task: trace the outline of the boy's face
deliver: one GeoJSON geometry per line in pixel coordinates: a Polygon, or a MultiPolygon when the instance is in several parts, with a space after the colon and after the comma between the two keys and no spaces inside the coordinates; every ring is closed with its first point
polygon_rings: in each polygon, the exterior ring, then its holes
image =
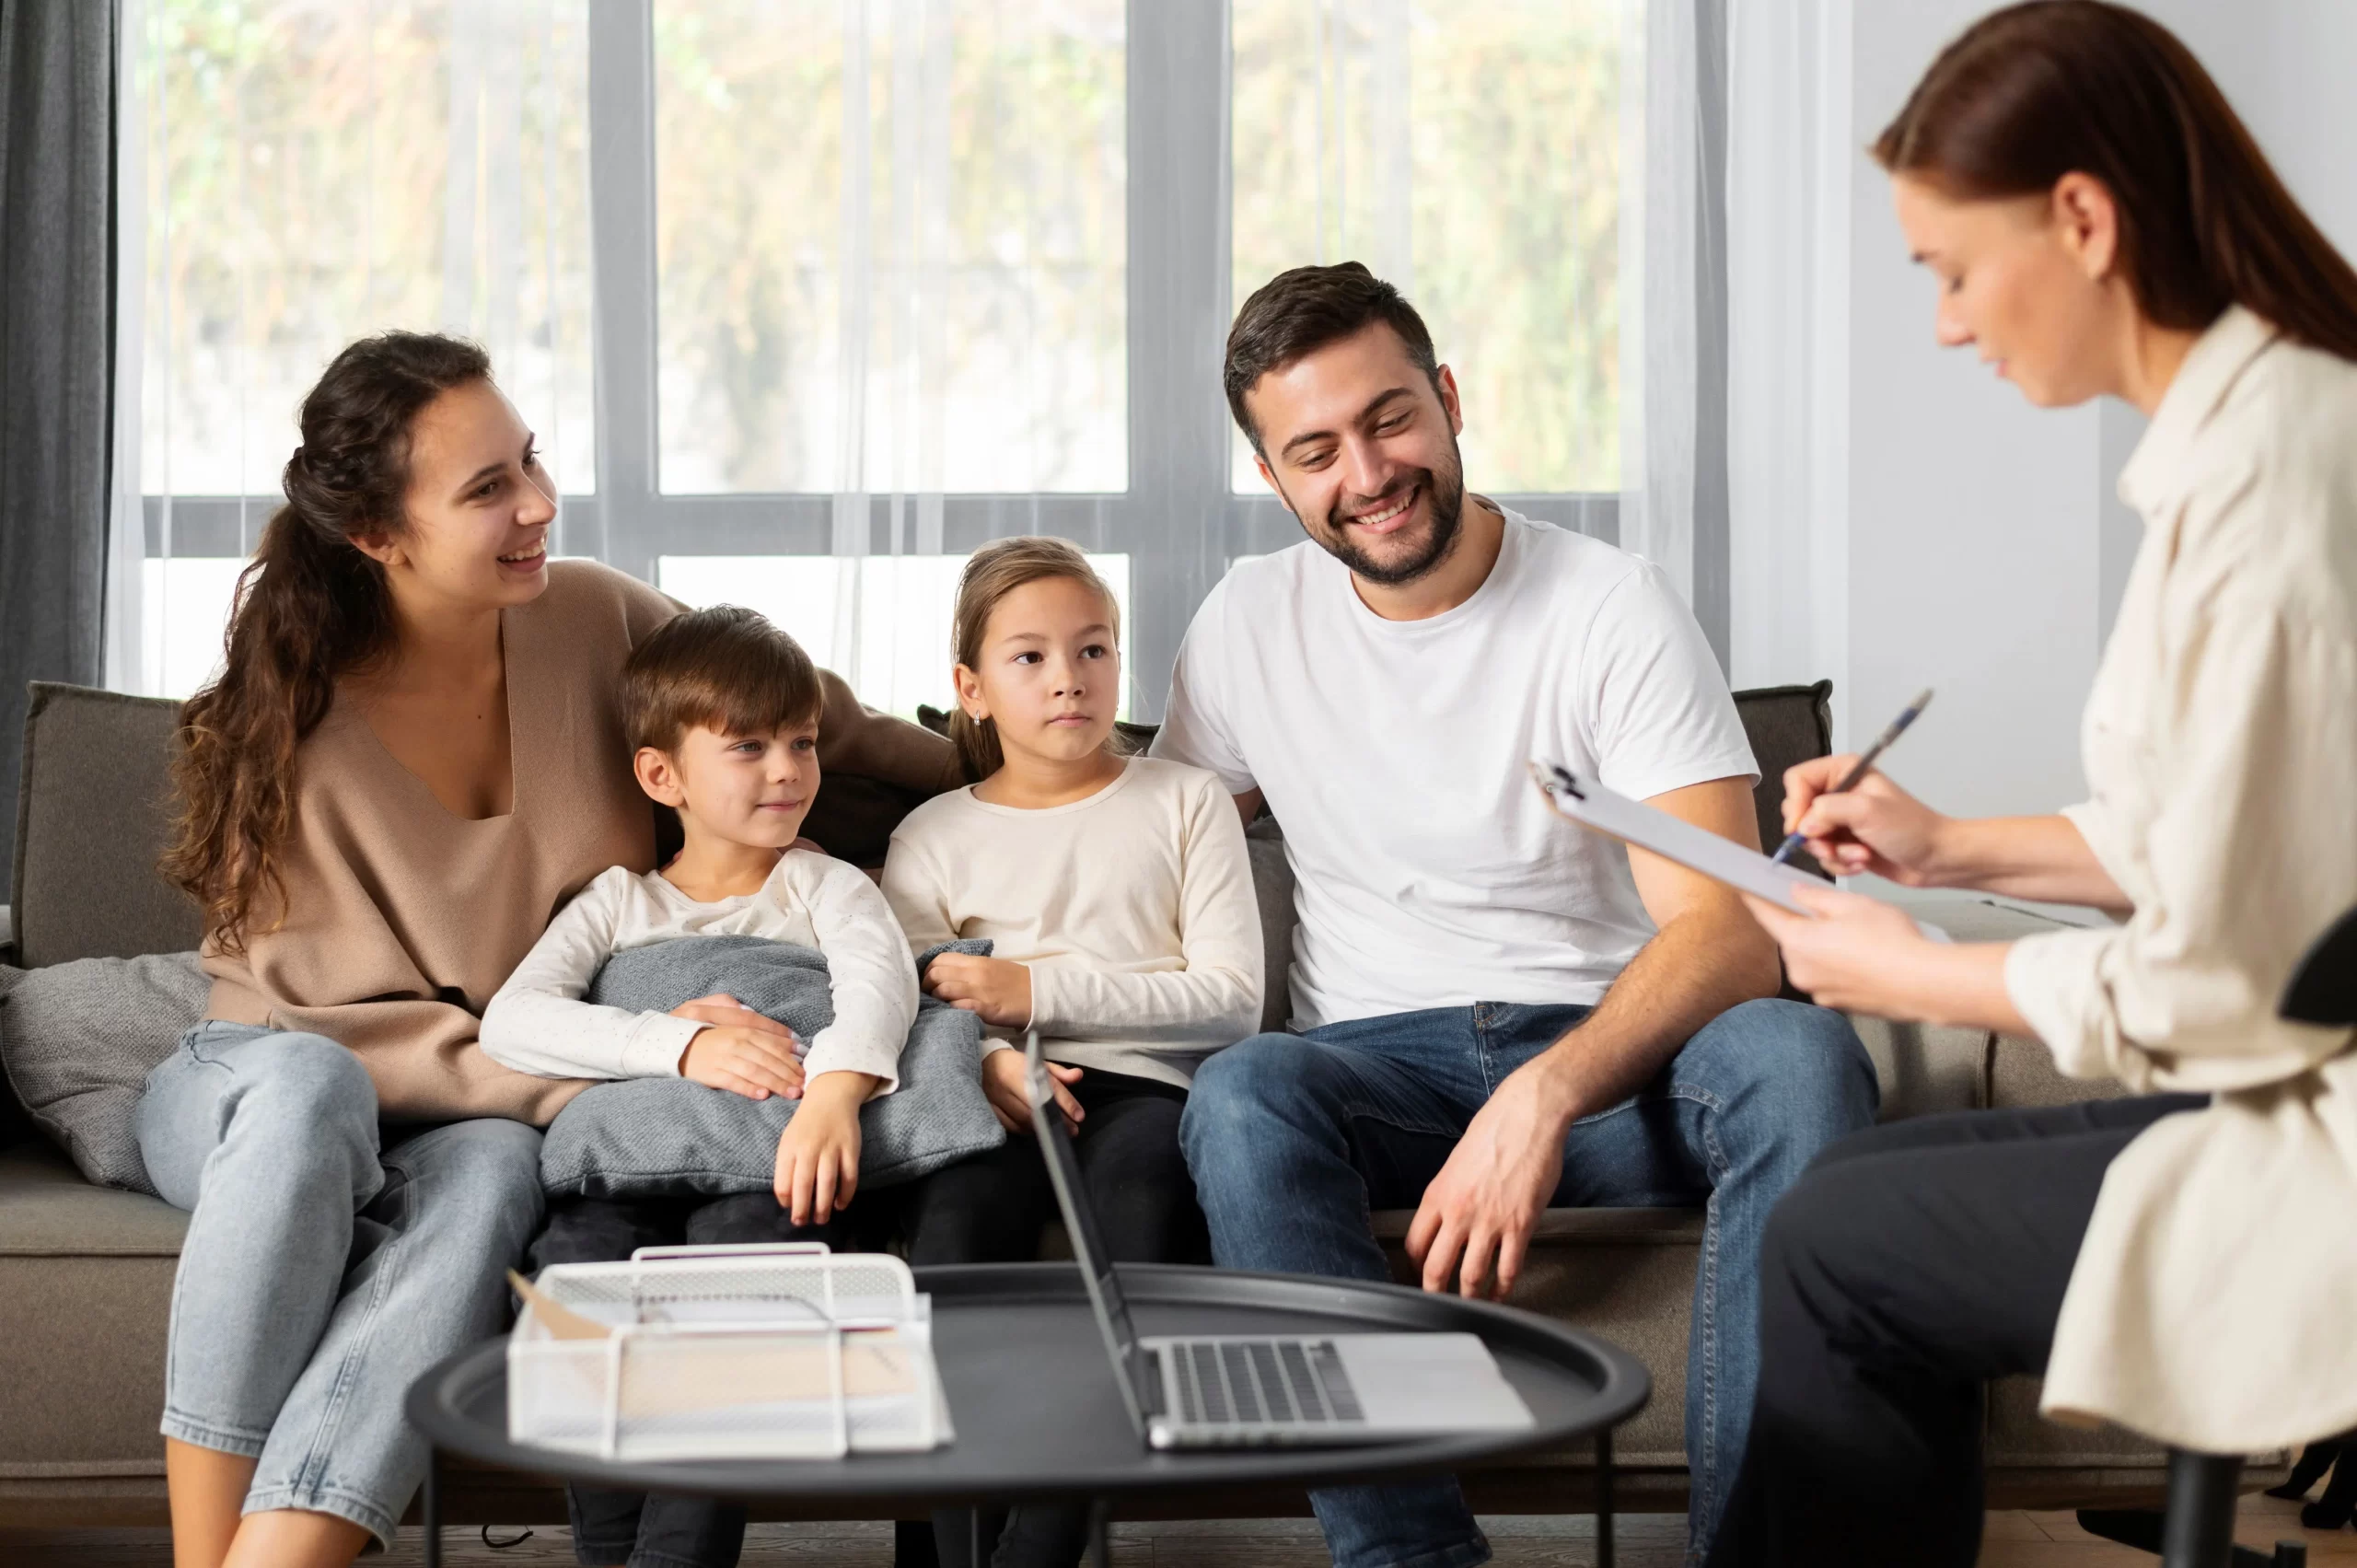
{"type": "Polygon", "coordinates": [[[746,846],[784,850],[796,840],[821,781],[816,749],[818,725],[815,717],[805,724],[784,726],[770,736],[729,736],[702,726],[688,729],[672,753],[650,747],[637,752],[633,765],[642,788],[654,799],[678,809],[689,837],[704,834],[746,846]]]}

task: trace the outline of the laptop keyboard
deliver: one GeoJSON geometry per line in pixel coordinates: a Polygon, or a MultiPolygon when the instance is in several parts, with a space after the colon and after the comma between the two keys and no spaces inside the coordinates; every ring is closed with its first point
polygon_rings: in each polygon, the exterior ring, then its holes
{"type": "Polygon", "coordinates": [[[1173,1358],[1181,1419],[1189,1423],[1219,1425],[1358,1423],[1365,1419],[1334,1345],[1327,1341],[1283,1340],[1251,1341],[1174,1341],[1165,1350],[1173,1358]]]}

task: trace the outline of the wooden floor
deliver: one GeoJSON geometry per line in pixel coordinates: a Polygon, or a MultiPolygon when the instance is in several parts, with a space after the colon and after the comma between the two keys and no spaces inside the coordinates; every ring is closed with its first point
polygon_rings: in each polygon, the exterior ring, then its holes
{"type": "MultiPolygon", "coordinates": [[[[1328,1560],[1309,1520],[1271,1520],[1116,1525],[1114,1559],[1120,1568],[1318,1568],[1328,1560]]],[[[1980,1568],[2107,1568],[2155,1563],[2154,1557],[2084,1535],[2070,1514],[2008,1512],[1990,1514],[1980,1568]]],[[[16,1568],[170,1568],[168,1537],[161,1530],[0,1535],[0,1564],[16,1568]]],[[[889,1527],[860,1525],[755,1527],[743,1559],[746,1568],[789,1568],[823,1563],[830,1568],[890,1568],[889,1527]]],[[[1594,1562],[1593,1520],[1583,1516],[1518,1516],[1484,1519],[1500,1568],[1588,1568],[1594,1562]]],[[[2239,1539],[2264,1550],[2282,1539],[2304,1539],[2320,1568],[2357,1568],[2357,1531],[2302,1531],[2293,1504],[2254,1494],[2242,1502],[2239,1539]]],[[[549,1568],[574,1561],[566,1531],[544,1528],[512,1548],[488,1549],[474,1533],[450,1532],[444,1559],[454,1568],[549,1568]]],[[[1618,1520],[1619,1561],[1625,1568],[1676,1568],[1686,1542],[1682,1517],[1626,1515],[1618,1520]]],[[[415,1532],[407,1532],[389,1556],[364,1560],[367,1568],[413,1568],[421,1560],[415,1532]]]]}

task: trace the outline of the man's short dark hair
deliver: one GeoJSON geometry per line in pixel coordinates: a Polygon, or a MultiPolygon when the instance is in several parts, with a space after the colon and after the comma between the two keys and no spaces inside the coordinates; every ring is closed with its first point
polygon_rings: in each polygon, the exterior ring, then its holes
{"type": "Polygon", "coordinates": [[[1238,311],[1226,343],[1223,382],[1234,419],[1264,458],[1260,433],[1246,406],[1246,394],[1265,374],[1289,366],[1318,349],[1352,336],[1377,321],[1389,325],[1402,342],[1411,360],[1439,389],[1438,366],[1432,337],[1422,319],[1395,286],[1376,277],[1363,262],[1348,261],[1335,264],[1300,266],[1280,273],[1254,292],[1238,311]]]}

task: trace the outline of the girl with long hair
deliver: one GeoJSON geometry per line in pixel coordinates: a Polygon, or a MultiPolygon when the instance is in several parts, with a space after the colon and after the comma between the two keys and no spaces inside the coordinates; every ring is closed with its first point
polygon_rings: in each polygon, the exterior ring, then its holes
{"type": "Polygon", "coordinates": [[[1945,819],[1883,777],[1832,794],[1853,759],[1821,759],[1787,775],[1787,818],[1832,870],[2098,908],[2119,922],[1997,945],[1934,946],[1897,909],[1845,893],[1804,894],[1815,919],[1752,906],[1782,946],[1792,980],[1830,1006],[2038,1035],[2069,1075],[2119,1080],[2132,1098],[1902,1121],[1834,1144],[1776,1209],[1762,1249],[1761,1376],[1747,1455],[1709,1560],[1715,1564],[1970,1564],[1980,1547],[1982,1383],[2003,1374],[2043,1374],[2045,1413],[2210,1453],[2261,1452],[2346,1429],[2357,1417],[2346,1310],[2357,1295],[2357,1249],[2321,1246],[2357,1204],[2357,1057],[2350,1032],[2281,1020],[2274,1003],[2299,958],[2357,895],[2357,275],[2294,203],[2195,57],[2150,17],[2098,0],[2044,0],[1991,14],[1945,49],[1875,145],[1911,250],[1939,281],[1938,340],[1972,346],[2039,407],[2119,396],[2152,419],[2119,484],[2148,528],[2087,706],[2083,748],[2092,799],[2056,816],[1972,821],[1945,819]]]}
{"type": "MultiPolygon", "coordinates": [[[[995,541],[974,554],[962,575],[953,623],[958,703],[951,732],[972,784],[915,807],[894,834],[881,885],[913,947],[981,936],[994,943],[991,957],[942,954],[922,977],[927,990],[984,1021],[983,1089],[1009,1136],[1004,1145],[936,1171],[907,1197],[910,1260],[921,1264],[1031,1260],[1056,1202],[1031,1123],[1021,1043],[1028,1029],[1041,1034],[1057,1111],[1074,1136],[1083,1180],[1113,1259],[1126,1262],[1208,1262],[1209,1242],[1178,1132],[1190,1077],[1204,1058],[1257,1028],[1263,992],[1261,932],[1241,821],[1224,785],[1208,771],[1117,751],[1110,742],[1121,688],[1118,608],[1105,583],[1068,540],[1029,537],[995,541]]],[[[987,1513],[976,1530],[963,1514],[943,1519],[937,1544],[945,1568],[966,1565],[974,1538],[1000,1568],[1074,1568],[1087,1540],[1085,1507],[1039,1504],[987,1513]]]]}
{"type": "MultiPolygon", "coordinates": [[[[608,866],[653,867],[655,819],[634,782],[617,710],[618,678],[629,651],[679,608],[647,586],[595,563],[549,561],[555,489],[480,348],[448,337],[389,331],[343,350],[304,401],[284,494],[241,582],[220,676],[183,706],[175,770],[180,814],[164,868],[202,907],[213,992],[204,1018],[150,1076],[135,1112],[139,1144],[156,1190],[192,1214],[174,1289],[164,1398],[167,1472],[179,1566],[338,1564],[389,1536],[425,1469],[426,1449],[401,1415],[407,1386],[435,1361],[496,1330],[505,1310],[503,1272],[521,1258],[543,1214],[537,1132],[584,1084],[502,1068],[476,1042],[481,1012],[562,903],[608,866]]],[[[947,746],[911,726],[865,714],[839,679],[827,676],[820,749],[836,764],[930,789],[955,778],[947,746]]],[[[746,1022],[714,999],[714,1028],[746,1022]]]]}

